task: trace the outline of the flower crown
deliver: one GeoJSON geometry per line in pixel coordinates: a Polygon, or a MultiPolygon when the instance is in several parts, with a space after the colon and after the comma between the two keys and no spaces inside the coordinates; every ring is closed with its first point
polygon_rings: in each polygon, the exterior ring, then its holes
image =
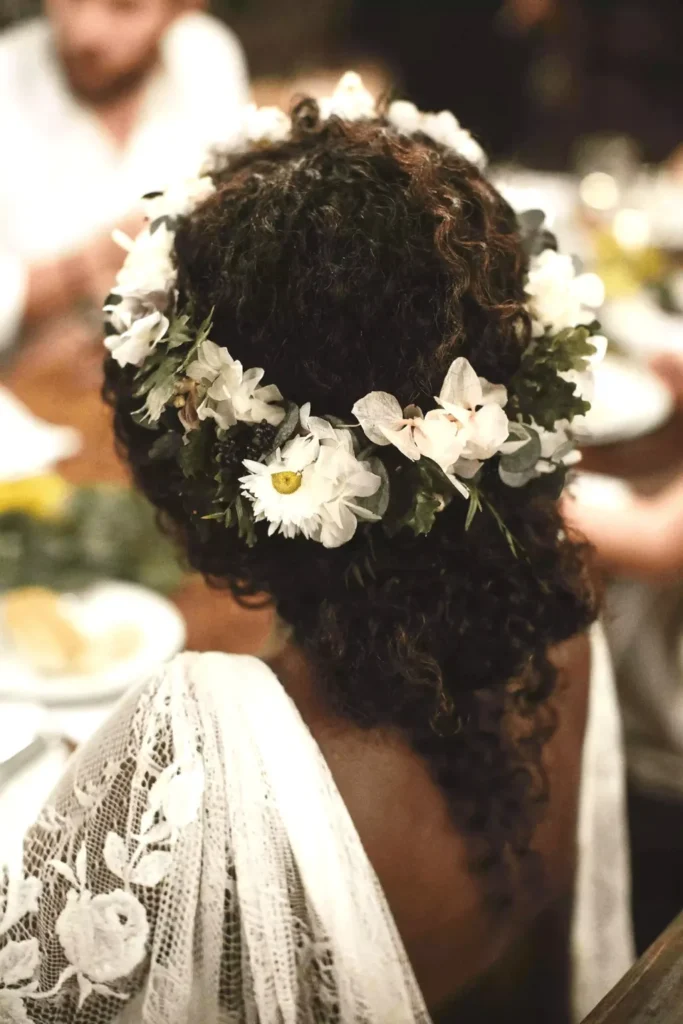
{"type": "MultiPolygon", "coordinates": [[[[215,482],[210,511],[202,517],[236,527],[250,546],[256,539],[256,523],[268,522],[268,535],[302,536],[332,549],[351,541],[361,523],[381,523],[390,536],[406,526],[418,534],[429,533],[439,512],[458,496],[470,501],[465,526],[483,506],[491,512],[515,552],[516,544],[486,492],[490,464],[509,487],[535,486],[561,493],[567,466],[575,459],[571,428],[587,411],[591,366],[605,354],[606,342],[583,302],[585,278],[576,275],[572,258],[556,253],[539,211],[521,215],[520,226],[530,258],[526,290],[533,337],[508,388],[480,377],[464,356],[453,361],[431,409],[403,408],[393,395],[376,391],[358,399],[352,409],[353,423],[312,415],[310,405],[296,406],[273,384],[263,385],[264,369],[247,369],[211,339],[211,316],[197,327],[191,309],[179,310],[173,250],[178,217],[187,216],[216,190],[210,176],[146,197],[148,225],[134,242],[119,234],[118,238],[129,252],[105,307],[105,345],[118,365],[134,367],[135,394],[142,401],[134,420],[159,435],[150,442],[150,458],[177,460],[187,481],[200,476],[215,482]]],[[[484,162],[480,148],[450,113],[424,114],[403,101],[390,104],[386,118],[391,130],[408,135],[422,134],[478,164],[484,162]]],[[[378,117],[373,98],[351,72],[343,77],[333,97],[320,102],[321,117],[353,120],[378,117]]],[[[249,108],[244,119],[244,146],[279,143],[290,136],[291,120],[277,108],[249,108]]]]}

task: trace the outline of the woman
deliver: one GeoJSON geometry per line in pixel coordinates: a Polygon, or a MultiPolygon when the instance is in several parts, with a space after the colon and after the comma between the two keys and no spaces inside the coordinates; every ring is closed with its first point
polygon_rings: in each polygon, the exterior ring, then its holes
{"type": "MultiPolygon", "coordinates": [[[[555,502],[569,449],[566,422],[586,407],[567,371],[583,373],[602,340],[573,325],[580,313],[572,270],[533,217],[522,225],[478,169],[483,154],[451,114],[424,115],[405,102],[380,112],[352,74],[329,100],[301,102],[290,118],[275,109],[248,112],[243,151],[217,159],[211,174],[174,193],[149,197],[150,228],[134,244],[107,307],[106,390],[122,452],[196,569],[243,600],[271,602],[275,626],[262,660],[213,654],[184,656],[124,700],[115,717],[78,757],[27,841],[26,876],[9,887],[0,934],[10,939],[0,1001],[9,1020],[387,1022],[479,1019],[561,1021],[569,1015],[569,937],[582,757],[593,790],[581,793],[581,841],[591,855],[594,820],[619,844],[617,731],[608,693],[585,741],[590,654],[585,634],[596,613],[580,550],[565,536],[555,502]],[[604,780],[614,799],[601,801],[604,780]]],[[[578,884],[582,953],[594,972],[576,979],[586,994],[610,985],[628,964],[609,932],[619,928],[620,850],[598,850],[609,866],[598,919],[578,884]]]]}

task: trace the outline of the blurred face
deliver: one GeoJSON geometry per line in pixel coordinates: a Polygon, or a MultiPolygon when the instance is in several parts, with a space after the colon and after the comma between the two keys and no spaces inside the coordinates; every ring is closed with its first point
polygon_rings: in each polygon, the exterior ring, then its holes
{"type": "Polygon", "coordinates": [[[156,59],[159,40],[180,9],[175,0],[46,0],[46,12],[52,26],[58,51],[71,86],[76,94],[92,101],[105,100],[131,88],[144,78],[156,59]]]}

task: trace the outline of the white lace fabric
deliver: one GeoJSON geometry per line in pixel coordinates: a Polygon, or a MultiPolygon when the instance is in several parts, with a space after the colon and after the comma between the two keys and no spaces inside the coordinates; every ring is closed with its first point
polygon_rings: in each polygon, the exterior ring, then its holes
{"type": "Polygon", "coordinates": [[[155,680],[125,698],[112,718],[75,759],[26,839],[23,876],[5,879],[0,891],[0,1024],[139,1022],[157,1024],[428,1024],[429,1018],[386,900],[322,755],[291,701],[270,671],[255,659],[214,654],[180,656],[155,680]]]}

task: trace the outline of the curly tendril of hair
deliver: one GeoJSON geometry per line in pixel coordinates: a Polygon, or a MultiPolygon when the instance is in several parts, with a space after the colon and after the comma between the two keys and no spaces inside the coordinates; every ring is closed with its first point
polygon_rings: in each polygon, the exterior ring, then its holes
{"type": "MultiPolygon", "coordinates": [[[[400,730],[426,762],[448,802],[455,825],[471,839],[475,862],[493,867],[527,852],[548,795],[541,754],[554,726],[548,700],[557,681],[548,648],[586,629],[596,613],[580,550],[564,535],[555,502],[530,490],[505,487],[487,464],[487,492],[524,553],[517,559],[488,511],[480,512],[465,532],[466,501],[455,498],[426,537],[404,531],[390,540],[379,525],[360,529],[351,542],[333,551],[304,539],[267,538],[264,523],[251,550],[223,525],[201,519],[211,506],[212,479],[186,480],[177,465],[148,457],[157,434],[134,423],[133,371],[107,359],[105,394],[114,411],[116,436],[140,486],[183,542],[192,566],[241,600],[266,593],[316,668],[317,677],[333,707],[361,727],[387,726],[400,730]],[[527,727],[505,728],[511,713],[527,727]],[[353,567],[369,565],[361,584],[353,567]]],[[[191,302],[196,324],[214,309],[212,338],[247,366],[260,366],[288,399],[348,422],[354,401],[374,389],[395,393],[402,405],[429,405],[453,359],[466,355],[479,374],[496,383],[509,383],[531,334],[524,293],[526,260],[513,211],[473,165],[425,138],[409,139],[395,134],[383,117],[364,122],[321,121],[315,101],[305,100],[294,107],[292,139],[263,149],[217,157],[213,173],[218,191],[179,225],[175,243],[181,308],[191,302]]],[[[392,449],[383,449],[383,457],[401,459],[392,449]]]]}

